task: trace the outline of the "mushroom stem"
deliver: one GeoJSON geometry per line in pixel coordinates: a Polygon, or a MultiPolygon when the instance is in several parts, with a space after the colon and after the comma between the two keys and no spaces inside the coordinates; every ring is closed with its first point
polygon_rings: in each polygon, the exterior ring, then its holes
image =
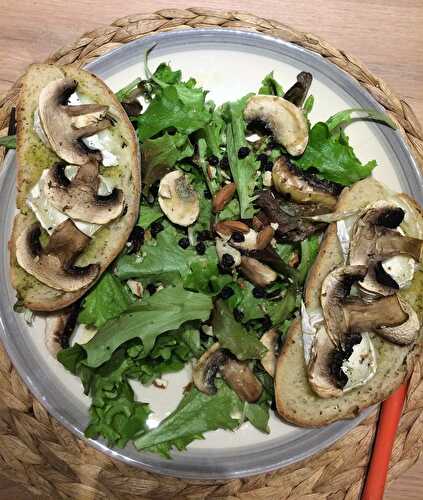
{"type": "Polygon", "coordinates": [[[247,364],[234,359],[232,359],[225,363],[221,369],[221,373],[223,378],[242,400],[252,403],[256,402],[260,398],[262,391],[262,386],[261,384],[247,364]]]}
{"type": "Polygon", "coordinates": [[[99,121],[85,126],[80,128],[74,128],[72,136],[76,139],[80,139],[91,136],[108,128],[113,124],[107,117],[99,121]]]}
{"type": "Polygon", "coordinates": [[[422,259],[423,241],[418,239],[401,235],[399,232],[387,229],[382,229],[377,231],[375,243],[375,253],[380,261],[398,255],[408,255],[414,258],[418,262],[422,259]]]}
{"type": "Polygon", "coordinates": [[[404,312],[396,295],[384,297],[369,303],[359,300],[344,304],[343,309],[349,332],[358,332],[375,331],[382,327],[394,327],[402,324],[408,319],[408,315],[404,312]]]}
{"type": "Polygon", "coordinates": [[[269,267],[255,259],[248,257],[243,256],[241,259],[240,269],[243,273],[251,282],[257,286],[261,287],[265,287],[276,280],[278,275],[269,267]]]}
{"type": "Polygon", "coordinates": [[[108,106],[104,105],[96,104],[81,104],[83,105],[65,106],[66,114],[67,112],[68,116],[73,117],[80,116],[93,113],[104,113],[108,110],[108,106]]]}

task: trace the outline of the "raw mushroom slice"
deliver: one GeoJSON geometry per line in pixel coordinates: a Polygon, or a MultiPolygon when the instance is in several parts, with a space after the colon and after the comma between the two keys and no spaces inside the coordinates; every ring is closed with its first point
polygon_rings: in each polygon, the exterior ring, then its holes
{"type": "Polygon", "coordinates": [[[249,257],[241,256],[241,262],[239,268],[241,272],[245,275],[247,279],[257,286],[263,288],[274,282],[278,277],[277,273],[272,269],[268,266],[253,258],[249,257]]]}
{"type": "Polygon", "coordinates": [[[66,164],[63,162],[57,163],[49,169],[44,186],[44,194],[55,208],[61,211],[70,217],[78,220],[103,225],[115,219],[121,215],[124,209],[124,196],[122,190],[114,188],[110,195],[101,196],[97,194],[100,181],[98,164],[93,160],[79,167],[76,176],[70,181],[65,174],[66,164]]]}
{"type": "Polygon", "coordinates": [[[281,97],[266,95],[257,95],[251,97],[248,102],[244,111],[244,117],[248,123],[257,120],[263,122],[271,131],[276,141],[286,148],[289,154],[293,156],[297,156],[302,154],[307,146],[309,136],[307,121],[302,110],[290,102],[281,97]]]}
{"type": "Polygon", "coordinates": [[[90,285],[98,276],[100,269],[99,264],[91,264],[85,267],[75,267],[74,264],[77,258],[90,242],[90,238],[78,230],[72,221],[68,219],[57,227],[50,237],[47,245],[43,248],[40,243],[41,227],[39,223],[35,223],[24,230],[19,236],[16,243],[16,255],[18,263],[23,269],[43,283],[52,288],[68,292],[77,291],[90,285]]]}
{"type": "Polygon", "coordinates": [[[51,82],[43,88],[39,96],[38,111],[42,128],[50,146],[59,157],[70,164],[82,165],[97,154],[89,149],[82,143],[81,138],[89,137],[112,126],[112,121],[106,117],[77,129],[75,122],[79,116],[97,113],[106,113],[108,107],[103,105],[91,104],[68,106],[67,101],[78,85],[77,81],[70,79],[59,79],[51,82]]]}
{"type": "Polygon", "coordinates": [[[343,187],[336,184],[319,178],[317,175],[308,173],[305,171],[301,171],[296,167],[285,157],[282,156],[274,163],[272,171],[273,184],[276,190],[282,194],[289,197],[294,201],[298,203],[314,203],[326,206],[329,209],[334,209],[337,202],[337,198],[343,187]]]}
{"type": "Polygon", "coordinates": [[[171,222],[181,226],[189,226],[197,220],[199,213],[199,201],[197,193],[188,182],[186,177],[183,172],[176,170],[165,175],[160,182],[158,194],[159,203],[162,210],[171,222]]]}
{"type": "Polygon", "coordinates": [[[216,393],[216,389],[214,381],[219,372],[224,379],[243,401],[247,401],[252,403],[258,400],[262,392],[262,385],[251,370],[246,363],[240,362],[227,351],[221,348],[220,343],[215,343],[202,355],[193,368],[193,384],[202,392],[211,395],[216,393]]]}

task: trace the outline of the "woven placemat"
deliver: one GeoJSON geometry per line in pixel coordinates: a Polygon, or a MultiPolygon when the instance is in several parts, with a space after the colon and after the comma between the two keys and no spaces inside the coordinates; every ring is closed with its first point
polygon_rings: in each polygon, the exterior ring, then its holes
{"type": "MultiPolygon", "coordinates": [[[[158,498],[163,499],[252,499],[351,500],[359,497],[366,471],[376,426],[376,415],[371,416],[326,451],[309,459],[282,470],[249,478],[226,481],[189,481],[156,475],[125,465],[98,452],[63,428],[32,396],[12,366],[2,346],[0,344],[0,475],[24,486],[33,497],[47,498],[110,499],[158,498]]],[[[423,167],[423,134],[414,114],[406,102],[396,96],[383,81],[372,74],[362,63],[311,34],[297,31],[277,21],[261,18],[247,13],[191,8],[186,10],[168,9],[149,14],[134,15],[122,18],[107,26],[85,34],[75,42],[55,52],[47,61],[53,63],[83,65],[119,46],[152,33],[180,29],[219,27],[261,32],[297,44],[321,55],[354,77],[382,105],[397,124],[418,161],[423,167]]],[[[412,465],[421,456],[423,437],[423,387],[422,378],[423,360],[419,358],[411,377],[408,394],[392,456],[389,474],[390,482],[412,465]]],[[[7,128],[11,108],[15,106],[19,87],[19,81],[0,100],[0,131],[7,128]]]]}

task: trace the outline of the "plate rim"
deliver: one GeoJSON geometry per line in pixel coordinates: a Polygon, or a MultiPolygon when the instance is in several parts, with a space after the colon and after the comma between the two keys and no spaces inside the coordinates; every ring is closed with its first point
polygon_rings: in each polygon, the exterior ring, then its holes
{"type": "MultiPolygon", "coordinates": [[[[19,353],[14,351],[13,347],[5,340],[8,336],[3,323],[3,319],[0,315],[0,334],[7,352],[15,368],[37,400],[41,402],[50,414],[79,438],[103,453],[128,464],[140,467],[151,472],[188,479],[221,479],[238,478],[267,472],[284,467],[309,457],[327,448],[357,425],[372,411],[373,407],[364,411],[358,419],[342,421],[343,427],[342,432],[334,433],[331,439],[326,439],[324,443],[311,448],[311,454],[307,451],[295,457],[292,461],[286,460],[281,463],[274,463],[266,467],[262,467],[256,470],[252,466],[247,470],[235,472],[231,471],[219,472],[215,474],[208,472],[201,473],[197,471],[192,473],[180,471],[177,473],[173,470],[158,469],[141,460],[136,461],[118,451],[109,448],[100,441],[85,438],[83,432],[71,423],[43,397],[28,374],[20,371],[20,364],[15,362],[15,355],[19,358],[19,353]]],[[[191,31],[173,31],[149,35],[114,49],[83,67],[92,71],[96,65],[107,60],[128,47],[143,44],[147,41],[152,41],[179,36],[187,36],[198,33],[207,35],[213,33],[219,32],[237,37],[265,39],[277,44],[282,47],[289,47],[315,58],[321,58],[321,63],[334,67],[336,71],[343,72],[360,93],[366,93],[377,109],[384,110],[382,106],[354,79],[335,65],[312,51],[289,42],[264,34],[247,32],[239,30],[216,28],[202,28],[191,31]]],[[[416,168],[417,172],[421,174],[414,158],[403,138],[399,135],[399,140],[407,156],[408,161],[416,168]]],[[[7,163],[11,161],[11,157],[14,153],[9,152],[5,160],[5,164],[0,175],[0,186],[7,174],[7,163]]],[[[139,457],[150,455],[142,452],[138,452],[139,457]]]]}

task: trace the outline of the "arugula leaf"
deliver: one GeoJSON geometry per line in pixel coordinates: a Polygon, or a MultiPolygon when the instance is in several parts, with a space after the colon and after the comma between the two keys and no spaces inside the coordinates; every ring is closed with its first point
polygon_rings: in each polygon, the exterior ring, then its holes
{"type": "Polygon", "coordinates": [[[177,408],[154,429],[136,439],[135,446],[140,450],[159,453],[170,459],[170,453],[173,448],[181,451],[185,449],[189,443],[196,439],[202,439],[205,432],[220,429],[234,430],[239,424],[239,420],[235,419],[231,415],[242,410],[242,404],[235,392],[230,389],[223,381],[219,380],[216,383],[217,390],[216,394],[211,396],[204,394],[193,387],[184,396],[177,408]]]}
{"type": "Polygon", "coordinates": [[[207,296],[200,293],[195,293],[185,290],[180,286],[165,288],[133,305],[120,317],[105,324],[89,342],[83,346],[87,354],[86,365],[90,367],[97,367],[110,359],[113,353],[121,344],[138,337],[142,340],[146,355],[153,349],[156,338],[162,333],[179,328],[185,322],[199,319],[204,321],[208,319],[212,306],[212,300],[207,296]]]}
{"type": "Polygon", "coordinates": [[[273,95],[283,97],[284,93],[282,86],[274,79],[274,73],[273,71],[266,76],[262,81],[261,86],[257,94],[268,95],[273,95]]]}
{"type": "Polygon", "coordinates": [[[313,235],[306,239],[301,242],[301,260],[299,265],[296,270],[297,281],[301,286],[305,281],[309,271],[313,263],[317,256],[319,249],[320,240],[319,235],[313,235]]]}
{"type": "Polygon", "coordinates": [[[158,206],[151,206],[143,202],[140,207],[140,212],[137,224],[145,229],[148,229],[152,223],[159,219],[163,217],[164,214],[158,206]]]}
{"type": "Polygon", "coordinates": [[[151,138],[162,131],[173,128],[183,134],[188,135],[201,128],[210,121],[211,115],[205,104],[205,92],[199,88],[190,88],[185,84],[179,83],[174,85],[170,85],[163,88],[160,93],[156,95],[144,113],[137,118],[138,124],[138,133],[140,141],[144,141],[151,138]]]}
{"type": "Polygon", "coordinates": [[[133,296],[127,288],[110,272],[106,272],[92,290],[88,294],[83,301],[82,308],[78,318],[79,322],[85,324],[94,326],[98,328],[105,324],[109,320],[117,317],[125,311],[134,300],[133,296]]]}
{"type": "Polygon", "coordinates": [[[174,167],[176,162],[185,158],[191,157],[194,151],[193,146],[186,135],[178,133],[171,135],[167,133],[158,138],[145,140],[141,145],[141,150],[143,170],[143,184],[148,187],[163,176],[174,167]]]}
{"type": "Polygon", "coordinates": [[[332,133],[337,128],[341,126],[345,127],[347,125],[355,121],[360,120],[366,119],[383,123],[394,129],[397,128],[395,124],[385,113],[377,111],[373,109],[357,108],[352,108],[337,113],[329,118],[326,122],[329,132],[332,133]]]}
{"type": "Polygon", "coordinates": [[[254,359],[259,359],[265,354],[267,350],[254,333],[248,331],[238,322],[234,318],[229,306],[223,301],[219,300],[216,304],[212,319],[213,333],[217,338],[222,347],[231,351],[239,360],[254,359]]]}
{"type": "Polygon", "coordinates": [[[370,161],[364,165],[359,161],[348,141],[348,137],[341,131],[337,134],[331,134],[328,125],[322,122],[318,122],[312,127],[309,137],[309,142],[305,151],[301,157],[292,161],[301,169],[316,168],[325,179],[344,185],[349,185],[369,176],[376,165],[376,161],[370,161]]]}
{"type": "Polygon", "coordinates": [[[16,135],[12,135],[8,136],[0,137],[0,147],[4,147],[7,149],[16,149],[16,135]]]}
{"type": "Polygon", "coordinates": [[[190,261],[197,256],[195,250],[191,248],[183,249],[178,245],[178,239],[181,237],[173,226],[166,224],[164,230],[159,233],[155,239],[145,242],[142,248],[142,255],[123,255],[118,259],[115,270],[115,274],[122,280],[126,280],[132,278],[140,278],[148,282],[159,281],[166,284],[176,284],[190,272],[190,261]]]}

